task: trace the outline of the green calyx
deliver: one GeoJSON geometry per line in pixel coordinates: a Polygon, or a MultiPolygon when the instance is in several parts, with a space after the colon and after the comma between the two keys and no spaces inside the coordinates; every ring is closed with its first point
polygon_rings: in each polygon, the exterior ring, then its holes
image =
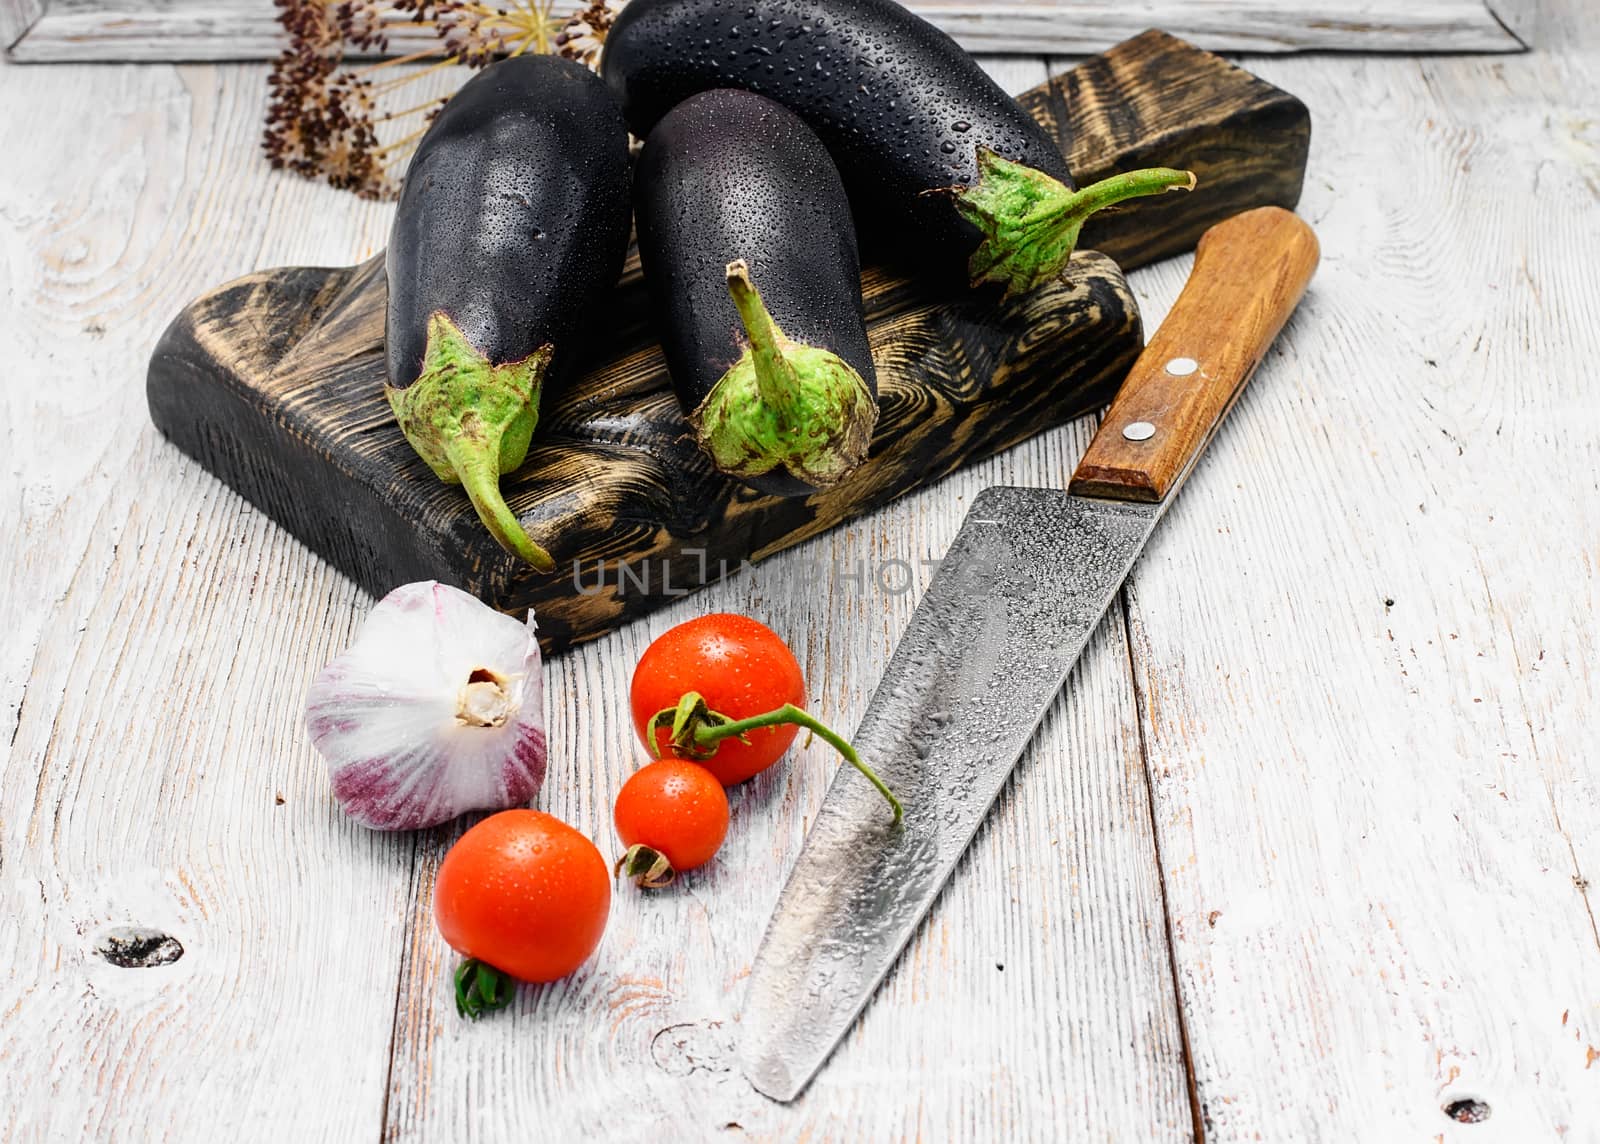
{"type": "Polygon", "coordinates": [[[443,482],[461,484],[489,532],[507,550],[544,572],[554,571],[554,559],[529,537],[499,491],[499,475],[515,470],[525,459],[537,420],[540,388],[554,348],[547,344],[517,363],[493,364],[477,350],[444,311],[430,317],[422,373],[405,389],[386,387],[387,396],[407,440],[443,482]]]}
{"type": "Polygon", "coordinates": [[[838,484],[866,458],[878,413],[877,402],[863,378],[834,352],[790,340],[774,322],[750,278],[746,262],[740,259],[726,266],[727,284],[750,344],[689,417],[700,443],[720,471],[748,480],[781,468],[819,490],[838,484]]]}
{"type": "Polygon", "coordinates": [[[1086,220],[1097,211],[1131,198],[1194,188],[1197,180],[1192,172],[1165,168],[1152,168],[1118,174],[1078,190],[1070,190],[1059,181],[1035,169],[1008,160],[985,148],[977,149],[978,180],[973,186],[952,188],[955,204],[962,216],[980,230],[984,238],[969,259],[969,274],[973,287],[989,282],[1004,284],[1006,297],[1031,290],[1064,270],[1086,220]]]}
{"type": "Polygon", "coordinates": [[[455,999],[458,1014],[474,1021],[484,1014],[507,1007],[512,1001],[514,988],[510,978],[493,967],[475,959],[468,959],[459,966],[454,975],[455,999]]]}

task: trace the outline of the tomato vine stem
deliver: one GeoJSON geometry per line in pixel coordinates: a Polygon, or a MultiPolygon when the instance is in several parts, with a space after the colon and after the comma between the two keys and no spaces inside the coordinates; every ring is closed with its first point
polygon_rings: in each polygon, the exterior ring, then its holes
{"type": "MultiPolygon", "coordinates": [[[[651,721],[652,730],[668,726],[670,743],[679,756],[702,761],[713,756],[720,741],[734,737],[748,743],[747,731],[782,725],[801,726],[830,744],[882,794],[891,806],[896,825],[903,821],[903,807],[899,799],[871,767],[864,762],[850,743],[807,711],[793,704],[787,704],[768,712],[737,720],[709,709],[702,695],[692,691],[685,693],[676,706],[658,711],[651,721]]],[[[653,754],[660,758],[660,746],[657,736],[651,735],[649,745],[653,754]]]]}

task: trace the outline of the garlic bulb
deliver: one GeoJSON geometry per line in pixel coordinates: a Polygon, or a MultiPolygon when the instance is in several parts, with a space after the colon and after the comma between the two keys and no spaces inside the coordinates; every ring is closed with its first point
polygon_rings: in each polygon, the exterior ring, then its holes
{"type": "Polygon", "coordinates": [[[432,826],[474,809],[501,809],[527,804],[542,787],[547,761],[540,650],[531,611],[526,624],[494,610],[467,593],[431,580],[399,587],[374,606],[353,645],[319,672],[308,695],[307,725],[314,743],[327,762],[335,795],[347,814],[371,828],[394,830],[432,826]]]}

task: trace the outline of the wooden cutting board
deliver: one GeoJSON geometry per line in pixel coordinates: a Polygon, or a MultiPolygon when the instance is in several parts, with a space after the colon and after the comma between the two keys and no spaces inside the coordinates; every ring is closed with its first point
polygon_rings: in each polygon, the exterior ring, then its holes
{"type": "Polygon", "coordinates": [[[862,279],[883,408],[870,459],[844,486],[803,500],[767,497],[714,473],[688,435],[652,334],[636,256],[631,256],[615,301],[615,318],[579,381],[544,396],[540,426],[525,466],[501,481],[511,507],[558,561],[558,573],[542,576],[501,550],[485,531],[460,488],[439,483],[401,436],[382,393],[385,291],[381,256],[354,268],[286,268],[254,274],[205,294],[177,316],[155,349],[147,379],[152,420],[170,440],[374,595],[421,578],[454,583],[507,611],[535,607],[547,652],[595,637],[750,560],[757,560],[1106,402],[1144,342],[1138,309],[1119,271],[1190,249],[1210,224],[1248,207],[1297,202],[1309,143],[1309,115],[1299,100],[1214,56],[1160,32],[1147,32],[1018,98],[1059,139],[1081,183],[1143,165],[1187,167],[1200,177],[1195,192],[1140,201],[1091,221],[1068,274],[1028,296],[1002,303],[993,292],[944,293],[873,266],[862,279]]]}

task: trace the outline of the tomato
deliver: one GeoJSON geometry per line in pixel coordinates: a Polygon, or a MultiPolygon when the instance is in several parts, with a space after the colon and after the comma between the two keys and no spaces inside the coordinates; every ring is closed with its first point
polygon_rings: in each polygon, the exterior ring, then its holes
{"type": "Polygon", "coordinates": [[[636,733],[653,754],[694,760],[725,786],[746,780],[777,762],[802,726],[835,748],[883,794],[899,824],[904,810],[898,798],[847,741],[803,709],[806,687],[796,658],[775,632],[751,618],[730,614],[712,614],[675,626],[648,646],[633,674],[630,701],[636,733]]]}
{"type": "Polygon", "coordinates": [[[447,853],[438,870],[434,892],[434,912],[439,931],[449,945],[462,954],[526,982],[549,982],[570,974],[589,958],[600,942],[608,918],[612,875],[602,855],[588,838],[551,815],[525,808],[497,813],[471,827],[447,853]]]}
{"type": "Polygon", "coordinates": [[[619,838],[629,849],[627,871],[647,885],[665,885],[677,873],[701,866],[716,854],[726,835],[729,818],[729,804],[720,781],[700,764],[678,759],[664,759],[649,764],[633,774],[620,790],[614,808],[614,821],[619,838]],[[667,862],[667,870],[650,871],[650,859],[657,854],[667,862]],[[641,850],[647,852],[642,863],[634,857],[641,850]]]}
{"type": "MultiPolygon", "coordinates": [[[[738,721],[791,705],[802,707],[805,701],[804,681],[798,660],[775,632],[752,618],[731,614],[711,614],[679,624],[654,641],[642,656],[633,676],[630,699],[634,725],[642,743],[649,747],[650,721],[660,710],[676,707],[684,693],[699,692],[710,710],[738,721]]],[[[757,728],[748,732],[748,744],[732,737],[717,744],[714,756],[697,761],[726,786],[741,782],[768,768],[786,752],[799,730],[793,724],[757,728]]],[[[669,728],[661,727],[655,731],[661,756],[672,755],[669,728]]]]}

